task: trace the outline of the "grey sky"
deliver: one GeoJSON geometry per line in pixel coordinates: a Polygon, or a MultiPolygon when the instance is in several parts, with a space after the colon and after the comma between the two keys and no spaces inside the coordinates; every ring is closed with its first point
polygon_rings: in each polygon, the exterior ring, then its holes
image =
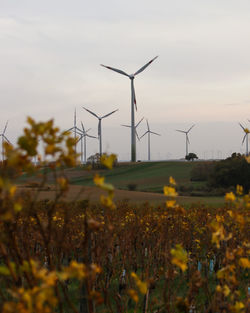
{"type": "MultiPolygon", "coordinates": [[[[237,124],[239,121],[249,126],[250,84],[250,2],[241,0],[235,1],[205,1],[201,0],[177,1],[133,1],[129,0],[85,1],[72,1],[0,0],[0,66],[1,70],[0,83],[0,93],[1,113],[0,128],[4,127],[5,121],[9,118],[8,138],[14,142],[24,126],[27,114],[41,121],[53,117],[62,129],[72,127],[74,108],[77,107],[78,117],[87,127],[91,127],[93,136],[97,133],[97,123],[93,117],[81,109],[83,105],[101,115],[118,108],[119,112],[103,122],[103,148],[109,151],[118,153],[122,160],[130,157],[130,134],[128,129],[124,129],[119,125],[130,122],[130,81],[125,77],[100,67],[101,63],[122,69],[129,73],[134,72],[153,57],[159,55],[158,59],[134,80],[138,105],[137,121],[143,116],[148,118],[153,130],[162,133],[161,137],[152,138],[152,158],[179,158],[185,154],[185,139],[175,129],[188,129],[193,123],[197,124],[190,134],[190,151],[196,151],[200,157],[225,156],[232,151],[243,152],[245,147],[241,145],[242,131],[237,124]]],[[[138,158],[145,159],[147,154],[145,137],[138,145],[138,158]]],[[[88,154],[99,151],[97,141],[89,141],[88,154]]],[[[142,123],[138,129],[139,134],[145,133],[146,124],[142,123]]]]}

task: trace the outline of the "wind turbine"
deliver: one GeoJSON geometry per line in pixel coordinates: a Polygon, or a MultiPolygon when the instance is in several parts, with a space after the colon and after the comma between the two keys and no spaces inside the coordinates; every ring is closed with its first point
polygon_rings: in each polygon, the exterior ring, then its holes
{"type": "Polygon", "coordinates": [[[188,144],[190,144],[189,137],[188,139],[188,134],[195,125],[194,123],[187,131],[179,130],[175,130],[179,132],[185,133],[186,137],[186,157],[188,154],[188,144]]]}
{"type": "Polygon", "coordinates": [[[147,129],[148,129],[140,138],[140,139],[146,135],[147,133],[148,135],[148,161],[150,161],[150,134],[152,134],[160,136],[160,134],[151,131],[149,126],[148,119],[146,119],[147,125],[147,129]]]}
{"type": "MultiPolygon", "coordinates": [[[[144,117],[135,125],[134,129],[135,127],[135,133],[138,140],[140,140],[140,137],[139,137],[136,129],[142,121],[144,118],[144,117]]],[[[126,125],[122,124],[121,126],[127,127],[130,128],[132,127],[130,125],[126,125]]]]}
{"type": "Polygon", "coordinates": [[[250,132],[248,128],[244,128],[240,122],[239,124],[240,126],[243,130],[245,134],[243,138],[242,143],[243,144],[246,139],[246,156],[248,156],[248,135],[250,132]]]}
{"type": "Polygon", "coordinates": [[[66,131],[72,131],[74,132],[75,146],[75,154],[77,151],[77,144],[79,140],[77,141],[76,142],[77,136],[78,135],[82,135],[80,134],[81,132],[81,128],[80,130],[77,126],[76,119],[76,110],[75,108],[74,115],[74,122],[73,127],[72,127],[66,131]]]}
{"type": "Polygon", "coordinates": [[[82,129],[80,133],[76,132],[80,135],[80,137],[78,141],[81,141],[81,163],[83,163],[83,146],[82,139],[84,139],[84,163],[86,164],[87,159],[86,156],[87,146],[86,137],[98,139],[97,137],[89,135],[88,132],[91,129],[85,130],[85,129],[82,122],[81,123],[82,129]]]}
{"type": "Polygon", "coordinates": [[[158,56],[156,56],[151,60],[143,66],[136,72],[134,74],[130,74],[130,75],[123,71],[112,67],[101,64],[101,66],[114,71],[120,74],[127,76],[131,81],[131,162],[135,162],[136,160],[136,139],[135,126],[134,107],[137,111],[136,96],[135,97],[134,79],[136,75],[137,75],[146,69],[158,56]]]}
{"type": "Polygon", "coordinates": [[[84,107],[82,108],[84,109],[88,112],[94,116],[99,120],[98,125],[98,130],[99,146],[99,153],[101,157],[102,153],[102,130],[101,125],[102,119],[107,117],[116,112],[117,111],[119,110],[117,109],[105,115],[100,117],[101,116],[96,115],[95,113],[84,107]]]}
{"type": "Polygon", "coordinates": [[[4,141],[8,142],[11,146],[11,143],[5,135],[6,130],[8,125],[8,120],[6,123],[3,131],[0,135],[2,138],[2,161],[4,161],[4,141]]]}

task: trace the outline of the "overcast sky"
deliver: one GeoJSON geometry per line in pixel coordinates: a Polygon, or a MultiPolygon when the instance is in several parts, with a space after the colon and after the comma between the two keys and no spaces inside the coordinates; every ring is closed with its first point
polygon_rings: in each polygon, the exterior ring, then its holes
{"type": "MultiPolygon", "coordinates": [[[[86,128],[91,128],[90,134],[97,135],[97,120],[82,109],[83,105],[99,115],[103,115],[118,108],[118,112],[103,121],[103,147],[105,151],[117,153],[122,160],[130,159],[130,130],[119,125],[130,123],[130,82],[128,78],[101,67],[100,63],[119,68],[129,73],[133,73],[155,56],[160,55],[147,69],[136,77],[135,85],[138,108],[136,115],[136,121],[143,117],[148,118],[152,130],[160,133],[162,137],[154,136],[151,140],[152,159],[165,159],[180,158],[185,155],[185,135],[175,131],[176,128],[186,130],[193,124],[197,124],[190,133],[190,144],[189,151],[197,153],[200,158],[212,158],[225,157],[235,151],[244,152],[246,146],[242,144],[243,132],[237,122],[250,127],[250,47],[250,0],[237,0],[188,0],[175,1],[163,0],[105,0],[80,1],[76,0],[0,0],[0,104],[1,108],[0,133],[4,127],[5,123],[9,119],[9,125],[5,135],[14,143],[20,134],[28,115],[38,120],[46,120],[53,117],[63,130],[72,127],[74,111],[76,107],[78,124],[82,120],[86,128]]],[[[137,145],[137,159],[147,159],[147,141],[145,137],[137,145]]],[[[98,152],[98,141],[91,138],[88,142],[88,155],[98,152]]],[[[138,128],[139,136],[146,132],[146,124],[144,120],[138,128]]]]}

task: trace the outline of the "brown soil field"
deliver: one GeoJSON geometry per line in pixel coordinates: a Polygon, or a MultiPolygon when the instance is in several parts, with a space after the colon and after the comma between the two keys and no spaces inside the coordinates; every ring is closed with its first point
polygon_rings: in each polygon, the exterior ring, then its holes
{"type": "MultiPolygon", "coordinates": [[[[143,192],[120,190],[116,189],[115,192],[114,201],[120,201],[124,200],[128,201],[132,203],[142,203],[146,202],[155,203],[163,203],[166,201],[166,197],[164,195],[156,193],[143,192]]],[[[62,200],[67,201],[73,201],[89,199],[92,202],[98,202],[101,194],[105,195],[106,192],[96,187],[91,187],[71,185],[70,184],[68,192],[62,197],[62,200]]],[[[37,189],[19,185],[18,190],[20,194],[28,192],[33,196],[38,192],[37,200],[47,199],[51,200],[55,198],[56,193],[53,185],[50,185],[40,190],[37,189]]]]}
{"type": "MultiPolygon", "coordinates": [[[[131,191],[115,189],[114,202],[126,201],[132,204],[142,204],[147,202],[153,205],[160,205],[164,207],[165,203],[167,199],[163,194],[147,192],[131,191]]],[[[99,202],[100,196],[101,194],[105,195],[107,193],[97,187],[90,187],[73,185],[69,185],[69,189],[65,195],[60,200],[71,202],[72,201],[88,200],[93,203],[99,202]]],[[[36,187],[32,188],[28,185],[18,185],[18,191],[21,195],[28,192],[33,199],[38,193],[37,200],[43,200],[47,199],[51,200],[55,199],[56,194],[54,185],[49,185],[42,189],[44,190],[38,190],[36,187]]],[[[178,204],[192,206],[192,205],[199,206],[207,205],[210,206],[216,203],[219,205],[223,205],[224,199],[222,198],[218,200],[212,197],[211,198],[199,197],[194,197],[178,196],[176,199],[178,204]]]]}

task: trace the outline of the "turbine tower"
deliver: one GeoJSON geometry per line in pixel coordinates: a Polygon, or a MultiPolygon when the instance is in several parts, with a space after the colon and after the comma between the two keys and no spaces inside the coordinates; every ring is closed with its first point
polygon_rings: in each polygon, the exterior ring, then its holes
{"type": "Polygon", "coordinates": [[[87,142],[86,137],[98,139],[97,137],[93,136],[88,134],[88,131],[91,129],[85,130],[83,123],[81,122],[82,129],[81,132],[76,132],[80,135],[80,139],[79,137],[78,142],[81,141],[81,162],[83,165],[83,144],[82,139],[84,139],[84,164],[88,163],[87,162],[87,158],[86,156],[87,150],[87,142]]]}
{"type": "Polygon", "coordinates": [[[240,122],[239,124],[240,126],[243,130],[245,134],[243,138],[242,143],[243,144],[246,139],[246,156],[248,156],[248,135],[250,132],[248,128],[244,128],[240,122]]]}
{"type": "Polygon", "coordinates": [[[94,116],[99,120],[98,125],[98,130],[99,146],[99,153],[101,157],[102,154],[102,132],[101,123],[103,118],[105,118],[118,111],[118,109],[115,110],[101,117],[95,114],[95,113],[84,107],[82,108],[84,109],[88,112],[94,116]]]}
{"type": "MultiPolygon", "coordinates": [[[[144,116],[135,126],[135,133],[138,140],[140,140],[140,137],[139,137],[136,129],[142,121],[144,118],[144,116]]],[[[121,126],[127,127],[130,128],[132,127],[130,125],[126,125],[122,124],[121,126]]]]}
{"type": "Polygon", "coordinates": [[[148,135],[148,161],[150,161],[150,134],[152,134],[156,135],[161,136],[161,135],[155,132],[151,131],[149,126],[148,119],[146,119],[147,125],[147,129],[148,129],[140,138],[140,139],[146,135],[147,133],[148,135]]]}
{"type": "Polygon", "coordinates": [[[136,100],[134,84],[134,79],[136,75],[137,75],[146,69],[158,56],[156,56],[151,60],[143,66],[136,72],[134,74],[130,74],[130,75],[123,71],[112,67],[101,64],[101,66],[114,71],[118,73],[126,76],[130,79],[131,83],[131,162],[136,162],[136,143],[135,124],[134,108],[137,110],[136,100]]]}
{"type": "Polygon", "coordinates": [[[8,142],[11,146],[11,143],[5,135],[6,130],[8,125],[8,120],[6,123],[3,131],[0,135],[2,138],[2,161],[4,161],[4,141],[8,142]]]}
{"type": "Polygon", "coordinates": [[[186,157],[188,154],[188,144],[190,144],[189,137],[188,139],[188,134],[195,125],[194,123],[187,131],[179,130],[175,130],[179,132],[185,133],[186,137],[186,157]]]}

